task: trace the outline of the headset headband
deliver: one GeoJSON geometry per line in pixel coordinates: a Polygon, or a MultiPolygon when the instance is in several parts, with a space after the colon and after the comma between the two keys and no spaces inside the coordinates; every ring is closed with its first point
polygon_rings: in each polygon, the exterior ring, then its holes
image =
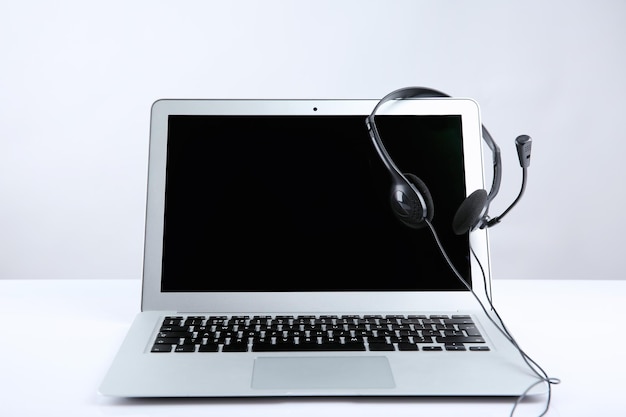
{"type": "MultiPolygon", "coordinates": [[[[392,100],[399,99],[438,97],[452,97],[444,93],[434,89],[422,87],[407,87],[393,91],[382,98],[376,105],[371,113],[367,118],[367,123],[369,124],[371,135],[377,150],[384,153],[383,161],[387,161],[391,166],[389,167],[401,175],[401,173],[395,165],[387,153],[385,148],[382,144],[375,122],[375,115],[379,108],[385,103],[392,100]]],[[[500,187],[501,177],[501,160],[500,149],[493,139],[484,125],[481,125],[482,131],[482,137],[491,151],[493,156],[493,172],[494,170],[492,185],[487,197],[489,203],[498,193],[500,187]]]]}

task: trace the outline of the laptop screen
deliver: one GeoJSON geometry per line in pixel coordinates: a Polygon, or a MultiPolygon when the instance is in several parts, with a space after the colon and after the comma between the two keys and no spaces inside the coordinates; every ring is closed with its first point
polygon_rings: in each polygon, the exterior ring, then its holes
{"type": "MultiPolygon", "coordinates": [[[[161,292],[222,292],[466,290],[450,270],[428,229],[410,229],[395,218],[390,206],[390,176],[372,144],[362,115],[183,115],[168,116],[161,282],[161,292]]],[[[415,174],[429,187],[434,203],[433,224],[452,261],[463,276],[470,282],[468,235],[456,236],[451,229],[453,216],[466,195],[461,115],[384,115],[377,118],[378,130],[391,157],[402,172],[415,174]]]]}

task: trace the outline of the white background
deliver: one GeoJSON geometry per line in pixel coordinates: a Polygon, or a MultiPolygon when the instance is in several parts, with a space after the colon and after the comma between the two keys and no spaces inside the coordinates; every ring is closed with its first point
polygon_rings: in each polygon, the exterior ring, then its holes
{"type": "Polygon", "coordinates": [[[150,105],[158,98],[379,98],[398,87],[429,86],[453,95],[473,98],[480,104],[484,123],[499,144],[503,158],[503,184],[489,214],[498,215],[516,198],[522,180],[513,139],[522,132],[533,137],[533,152],[526,194],[501,224],[490,230],[494,279],[626,279],[623,207],[626,201],[625,135],[626,103],[626,4],[623,0],[424,1],[320,0],[139,1],[23,0],[0,4],[0,278],[140,278],[141,272],[150,105]]]}

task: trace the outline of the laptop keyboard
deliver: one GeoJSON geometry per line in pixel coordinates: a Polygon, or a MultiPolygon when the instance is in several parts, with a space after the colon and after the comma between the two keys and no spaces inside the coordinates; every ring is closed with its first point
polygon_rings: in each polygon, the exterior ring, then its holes
{"type": "Polygon", "coordinates": [[[268,352],[311,351],[488,351],[489,349],[470,315],[355,315],[279,316],[165,316],[150,352],[268,352]]]}

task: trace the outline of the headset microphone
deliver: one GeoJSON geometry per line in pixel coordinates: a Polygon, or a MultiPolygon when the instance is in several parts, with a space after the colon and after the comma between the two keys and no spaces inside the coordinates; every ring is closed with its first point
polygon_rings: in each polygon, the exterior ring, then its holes
{"type": "Polygon", "coordinates": [[[521,168],[526,168],[530,165],[530,161],[532,141],[528,135],[519,135],[515,141],[519,160],[521,168]]]}
{"type": "Polygon", "coordinates": [[[514,201],[501,215],[488,220],[485,227],[490,227],[499,223],[506,214],[515,206],[522,196],[525,190],[527,181],[527,169],[530,164],[530,160],[532,143],[532,139],[527,135],[521,135],[516,138],[515,142],[518,155],[519,162],[523,172],[521,189],[518,195],[514,201]]]}

